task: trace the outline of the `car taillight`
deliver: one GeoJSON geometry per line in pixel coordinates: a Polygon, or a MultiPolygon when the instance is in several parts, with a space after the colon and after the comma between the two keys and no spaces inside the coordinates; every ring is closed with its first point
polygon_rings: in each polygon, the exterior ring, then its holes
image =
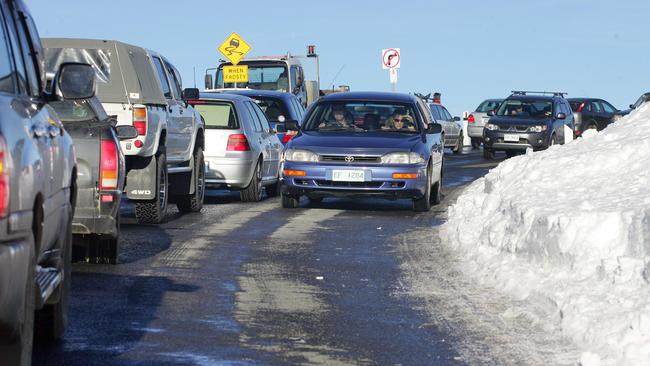
{"type": "Polygon", "coordinates": [[[100,190],[115,189],[117,188],[118,174],[118,158],[119,160],[117,145],[112,140],[101,140],[100,163],[100,183],[99,181],[100,190]]]}
{"type": "Polygon", "coordinates": [[[243,134],[231,134],[228,138],[227,147],[227,151],[250,151],[250,147],[247,140],[246,136],[243,134]]]}
{"type": "Polygon", "coordinates": [[[143,107],[134,107],[133,110],[133,125],[137,130],[139,135],[143,136],[146,135],[147,129],[147,109],[143,107]]]}
{"type": "Polygon", "coordinates": [[[0,135],[0,217],[5,217],[8,212],[9,201],[10,191],[10,179],[8,169],[8,159],[7,148],[6,143],[4,137],[0,135]]]}
{"type": "Polygon", "coordinates": [[[297,132],[295,131],[287,131],[284,135],[282,139],[282,143],[285,144],[290,141],[293,137],[297,135],[297,132]]]}
{"type": "Polygon", "coordinates": [[[583,102],[583,104],[582,102],[578,108],[577,108],[576,112],[581,112],[585,106],[585,102],[583,102]]]}
{"type": "Polygon", "coordinates": [[[474,115],[470,114],[468,117],[468,123],[475,123],[475,119],[474,115]]]}

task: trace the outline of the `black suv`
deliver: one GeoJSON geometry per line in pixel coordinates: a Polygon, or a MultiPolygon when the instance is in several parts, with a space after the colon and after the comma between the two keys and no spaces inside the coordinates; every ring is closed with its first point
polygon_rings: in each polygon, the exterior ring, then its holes
{"type": "Polygon", "coordinates": [[[595,98],[567,98],[572,108],[573,112],[575,127],[575,135],[579,136],[585,131],[589,129],[595,129],[600,131],[607,127],[610,123],[614,122],[614,117],[619,111],[607,101],[595,98]]]}
{"type": "Polygon", "coordinates": [[[573,139],[574,120],[571,108],[563,93],[555,92],[550,93],[542,92],[513,91],[511,95],[503,101],[496,113],[490,112],[491,116],[483,131],[484,149],[484,158],[493,159],[495,151],[505,151],[509,157],[530,148],[536,151],[545,149],[554,144],[563,144],[565,140],[565,134],[570,131],[568,138],[573,139]]]}

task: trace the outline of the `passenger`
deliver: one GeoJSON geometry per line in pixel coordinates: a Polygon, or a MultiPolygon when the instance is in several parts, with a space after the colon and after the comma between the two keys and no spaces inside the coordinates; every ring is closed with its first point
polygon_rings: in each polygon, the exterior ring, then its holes
{"type": "Polygon", "coordinates": [[[395,110],[391,116],[387,121],[386,129],[393,129],[400,130],[405,129],[414,130],[413,120],[411,116],[407,115],[404,110],[395,110]]]}
{"type": "Polygon", "coordinates": [[[345,109],[343,105],[333,105],[332,108],[331,117],[333,117],[333,120],[325,121],[320,124],[318,128],[343,128],[352,127],[349,123],[346,118],[346,114],[345,109]]]}
{"type": "Polygon", "coordinates": [[[370,131],[379,129],[380,128],[379,123],[379,116],[376,114],[371,113],[367,113],[364,117],[364,121],[363,126],[366,130],[370,131]]]}

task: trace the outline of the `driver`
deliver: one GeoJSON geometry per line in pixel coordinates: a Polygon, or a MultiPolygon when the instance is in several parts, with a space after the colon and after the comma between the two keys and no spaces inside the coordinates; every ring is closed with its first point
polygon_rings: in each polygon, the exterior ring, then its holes
{"type": "Polygon", "coordinates": [[[346,128],[351,126],[346,119],[344,106],[336,104],[332,106],[332,111],[331,116],[333,116],[333,120],[327,121],[322,122],[319,126],[319,128],[346,128]]]}

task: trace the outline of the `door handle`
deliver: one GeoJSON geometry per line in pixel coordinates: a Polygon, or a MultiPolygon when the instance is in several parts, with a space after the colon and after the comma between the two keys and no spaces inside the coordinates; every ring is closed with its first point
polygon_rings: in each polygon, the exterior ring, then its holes
{"type": "Polygon", "coordinates": [[[34,124],[31,126],[31,130],[34,136],[38,137],[42,137],[46,135],[47,134],[47,130],[46,127],[41,124],[34,124]]]}
{"type": "Polygon", "coordinates": [[[184,110],[185,109],[179,108],[179,111],[181,115],[183,114],[184,110]]]}

